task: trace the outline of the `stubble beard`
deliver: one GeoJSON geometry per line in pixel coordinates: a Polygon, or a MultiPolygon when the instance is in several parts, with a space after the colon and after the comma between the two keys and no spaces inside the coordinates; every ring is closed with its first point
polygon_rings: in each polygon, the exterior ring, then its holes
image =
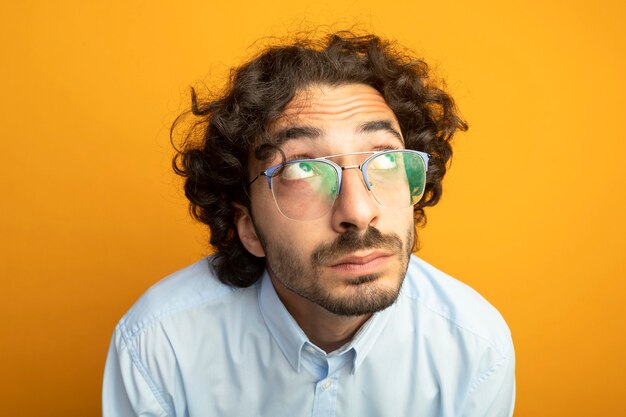
{"type": "Polygon", "coordinates": [[[266,255],[266,265],[270,276],[292,292],[334,314],[341,316],[361,316],[384,310],[393,304],[398,297],[408,266],[411,253],[415,243],[415,227],[410,225],[405,242],[395,233],[383,234],[376,228],[370,227],[363,233],[349,231],[341,235],[334,242],[319,245],[310,256],[308,265],[298,256],[298,252],[292,247],[268,242],[262,234],[258,233],[266,255]],[[370,274],[355,277],[346,282],[353,287],[349,295],[339,296],[329,291],[319,279],[322,267],[327,266],[334,261],[357,250],[381,249],[393,252],[398,259],[397,279],[393,281],[394,285],[377,285],[377,281],[381,274],[370,274]]]}

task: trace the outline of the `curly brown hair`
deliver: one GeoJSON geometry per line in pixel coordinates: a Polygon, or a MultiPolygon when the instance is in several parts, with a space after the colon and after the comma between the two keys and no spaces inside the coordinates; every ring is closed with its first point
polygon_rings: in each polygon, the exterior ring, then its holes
{"type": "Polygon", "coordinates": [[[223,92],[202,100],[192,88],[191,125],[183,122],[188,118],[179,117],[172,126],[173,133],[184,124],[185,133],[173,161],[174,172],[185,178],[185,193],[190,202],[191,216],[210,227],[210,242],[216,250],[212,265],[221,281],[236,287],[249,287],[261,276],[265,267],[265,258],[254,257],[242,245],[235,226],[236,203],[250,207],[247,191],[248,158],[252,151],[257,159],[267,159],[268,130],[297,92],[313,84],[334,86],[351,83],[367,84],[379,91],[397,117],[407,148],[423,151],[430,155],[428,175],[423,198],[414,208],[415,225],[423,225],[425,221],[424,207],[436,205],[442,194],[442,180],[452,153],[450,141],[457,129],[466,130],[468,125],[460,118],[452,98],[430,79],[428,65],[423,61],[412,57],[396,44],[373,35],[358,36],[348,32],[338,32],[319,38],[300,38],[287,45],[270,46],[248,62],[231,71],[229,83],[223,92]]]}

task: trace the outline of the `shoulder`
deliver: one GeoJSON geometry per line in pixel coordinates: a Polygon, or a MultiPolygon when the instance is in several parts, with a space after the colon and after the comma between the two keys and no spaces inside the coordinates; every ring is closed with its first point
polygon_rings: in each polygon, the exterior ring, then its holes
{"type": "MultiPolygon", "coordinates": [[[[147,290],[137,301],[122,318],[115,331],[123,333],[126,339],[131,339],[140,334],[147,329],[165,321],[184,315],[188,321],[193,314],[204,307],[210,307],[212,311],[219,312],[219,305],[236,307],[237,303],[232,303],[233,299],[243,296],[256,294],[255,286],[247,288],[235,288],[220,282],[213,271],[210,262],[212,257],[207,257],[162,279],[147,290]]],[[[207,314],[202,314],[203,319],[208,319],[207,314]]],[[[214,320],[219,318],[213,315],[214,320]]]]}
{"type": "Polygon", "coordinates": [[[146,291],[120,320],[115,329],[106,362],[103,393],[104,410],[114,409],[119,405],[131,403],[145,410],[151,410],[150,415],[177,415],[187,408],[183,391],[185,375],[196,375],[199,368],[209,369],[216,364],[212,359],[225,357],[227,346],[240,346],[241,332],[228,331],[229,326],[256,326],[259,320],[256,284],[247,288],[234,288],[220,282],[213,272],[210,256],[164,278],[146,291]]]}
{"type": "Polygon", "coordinates": [[[470,337],[479,339],[503,357],[511,356],[513,348],[510,331],[504,319],[497,309],[476,291],[467,285],[439,270],[416,256],[412,256],[402,294],[412,300],[415,307],[419,309],[422,316],[427,315],[435,322],[452,328],[470,337]]]}

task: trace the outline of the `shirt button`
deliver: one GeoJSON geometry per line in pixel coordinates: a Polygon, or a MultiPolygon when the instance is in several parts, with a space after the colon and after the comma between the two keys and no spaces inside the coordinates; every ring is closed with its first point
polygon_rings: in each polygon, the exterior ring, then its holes
{"type": "Polygon", "coordinates": [[[331,387],[332,383],[330,380],[327,379],[323,381],[321,385],[323,390],[327,390],[331,387]]]}

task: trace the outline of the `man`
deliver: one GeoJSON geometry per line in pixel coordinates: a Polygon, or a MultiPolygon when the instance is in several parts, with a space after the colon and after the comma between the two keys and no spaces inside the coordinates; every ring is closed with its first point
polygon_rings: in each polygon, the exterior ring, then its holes
{"type": "Polygon", "coordinates": [[[435,204],[441,196],[441,182],[451,153],[450,140],[457,129],[467,129],[457,113],[452,98],[430,81],[425,63],[407,57],[398,47],[377,37],[338,33],[319,40],[300,40],[290,45],[270,47],[235,71],[224,94],[203,103],[192,93],[193,124],[175,160],[175,171],[186,178],[185,189],[194,216],[209,226],[216,254],[174,274],[152,287],[121,320],[114,333],[105,370],[103,405],[104,416],[511,416],[514,402],[514,353],[509,330],[498,312],[474,291],[412,255],[416,242],[416,226],[424,221],[424,208],[435,204]]]}

